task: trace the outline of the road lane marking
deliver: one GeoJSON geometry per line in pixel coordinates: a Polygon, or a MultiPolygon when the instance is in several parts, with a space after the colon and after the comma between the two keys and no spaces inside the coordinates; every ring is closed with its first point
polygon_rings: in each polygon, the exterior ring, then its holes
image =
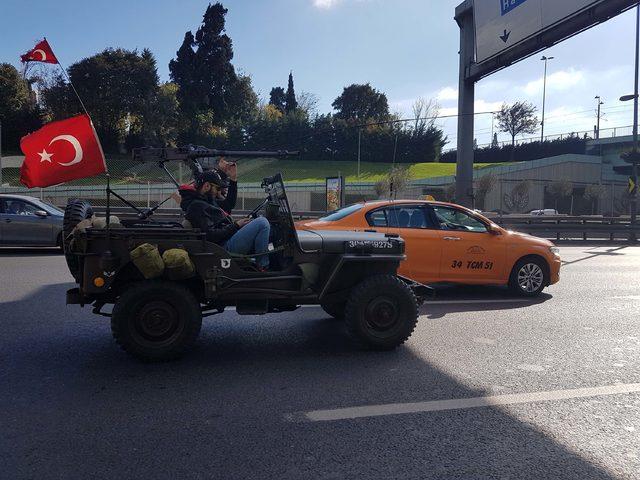
{"type": "Polygon", "coordinates": [[[485,299],[483,300],[480,299],[476,300],[452,300],[430,301],[426,301],[423,306],[436,305],[444,305],[467,304],[502,304],[525,303],[529,303],[533,304],[532,300],[528,299],[485,299]]]}
{"type": "Polygon", "coordinates": [[[352,407],[329,410],[319,410],[295,413],[284,416],[290,421],[323,422],[394,415],[410,414],[479,408],[574,399],[635,393],[640,393],[640,383],[598,387],[502,395],[462,399],[442,400],[412,403],[399,403],[352,407]]]}

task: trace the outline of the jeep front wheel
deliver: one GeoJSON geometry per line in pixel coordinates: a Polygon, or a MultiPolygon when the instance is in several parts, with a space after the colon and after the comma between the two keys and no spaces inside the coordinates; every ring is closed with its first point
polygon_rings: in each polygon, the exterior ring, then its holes
{"type": "Polygon", "coordinates": [[[178,358],[193,346],[200,332],[202,320],[200,304],[189,290],[179,285],[169,282],[146,281],[135,285],[127,289],[115,304],[112,315],[111,326],[114,338],[124,351],[144,361],[164,361],[178,358]]]}
{"type": "Polygon", "coordinates": [[[344,316],[348,331],[355,341],[368,348],[379,350],[391,350],[403,344],[411,335],[417,323],[418,317],[418,305],[415,296],[410,288],[396,276],[388,275],[379,275],[365,280],[354,288],[345,307],[344,316]]]}

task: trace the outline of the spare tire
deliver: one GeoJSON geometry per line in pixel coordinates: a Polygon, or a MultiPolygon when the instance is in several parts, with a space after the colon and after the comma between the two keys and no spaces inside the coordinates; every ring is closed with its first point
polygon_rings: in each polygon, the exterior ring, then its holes
{"type": "Polygon", "coordinates": [[[74,254],[70,250],[71,235],[76,226],[83,220],[90,219],[93,215],[93,209],[89,202],[82,200],[75,199],[69,201],[65,209],[63,224],[63,249],[68,267],[70,272],[77,282],[79,282],[81,273],[79,256],[74,254]]]}

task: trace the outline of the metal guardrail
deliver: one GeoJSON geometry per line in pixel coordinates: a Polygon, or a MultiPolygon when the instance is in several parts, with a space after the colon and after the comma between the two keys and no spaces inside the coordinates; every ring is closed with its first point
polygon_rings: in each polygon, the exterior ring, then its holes
{"type": "MultiPolygon", "coordinates": [[[[640,238],[640,226],[632,228],[629,217],[603,217],[591,216],[585,217],[559,216],[526,216],[518,215],[496,216],[491,215],[490,219],[504,228],[558,241],[571,239],[592,240],[628,240],[632,232],[636,232],[636,238],[640,238]]],[[[175,221],[181,221],[184,217],[180,209],[158,209],[153,217],[160,220],[175,221]]],[[[129,208],[123,207],[112,207],[112,214],[122,218],[136,218],[136,213],[129,208]]],[[[295,220],[319,218],[327,213],[324,212],[312,212],[298,211],[293,213],[295,220]]],[[[94,207],[94,211],[99,215],[105,215],[105,207],[94,207]]],[[[246,215],[251,211],[237,210],[233,214],[239,217],[246,215]]]]}

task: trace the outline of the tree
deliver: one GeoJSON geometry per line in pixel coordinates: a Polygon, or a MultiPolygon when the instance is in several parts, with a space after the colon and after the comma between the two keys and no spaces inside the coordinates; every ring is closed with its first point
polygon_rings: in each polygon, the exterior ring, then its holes
{"type": "Polygon", "coordinates": [[[412,110],[414,122],[412,132],[413,136],[420,136],[425,134],[428,129],[434,126],[439,114],[440,107],[437,102],[432,99],[427,99],[420,97],[412,104],[412,110]]]}
{"type": "MultiPolygon", "coordinates": [[[[104,148],[108,151],[117,151],[124,141],[127,127],[133,117],[143,117],[158,92],[158,77],[155,60],[150,50],[145,50],[140,54],[136,51],[130,51],[122,49],[107,49],[102,52],[71,65],[68,70],[70,77],[94,122],[104,148]]],[[[58,77],[56,83],[43,92],[44,103],[52,119],[65,118],[72,114],[82,112],[81,106],[71,91],[71,88],[62,77],[58,77]]]]}
{"type": "Polygon", "coordinates": [[[30,90],[29,85],[12,65],[3,62],[0,66],[0,123],[2,123],[2,144],[6,150],[18,150],[20,138],[31,131],[36,130],[41,125],[40,114],[35,102],[35,98],[30,90]]]}
{"type": "Polygon", "coordinates": [[[593,184],[587,186],[583,195],[583,198],[591,203],[591,215],[595,214],[595,207],[597,202],[607,196],[607,190],[605,186],[601,184],[593,184]]]}
{"type": "Polygon", "coordinates": [[[566,198],[572,195],[574,187],[572,182],[566,179],[562,179],[557,181],[552,182],[547,188],[547,192],[550,197],[554,200],[555,204],[555,210],[558,211],[558,201],[561,199],[566,198]]]}
{"type": "Polygon", "coordinates": [[[288,80],[288,86],[286,94],[285,105],[285,109],[286,113],[290,113],[295,112],[298,106],[295,93],[293,77],[292,72],[290,72],[288,80]]]}
{"type": "Polygon", "coordinates": [[[376,183],[375,190],[379,198],[391,198],[396,199],[398,192],[402,192],[407,186],[411,179],[410,171],[406,168],[398,167],[393,167],[389,173],[381,180],[376,183]]]}
{"type": "Polygon", "coordinates": [[[280,112],[285,113],[286,97],[285,90],[281,87],[273,87],[270,93],[269,105],[272,105],[277,108],[280,112]]]}
{"type": "Polygon", "coordinates": [[[389,116],[389,112],[388,101],[386,95],[377,91],[368,84],[353,84],[344,88],[343,93],[333,101],[332,106],[337,112],[335,116],[339,119],[360,121],[371,120],[386,120],[389,116]]]}
{"type": "Polygon", "coordinates": [[[476,207],[482,210],[485,208],[485,203],[487,195],[494,189],[496,185],[498,180],[495,174],[490,173],[483,176],[477,181],[475,193],[476,193],[476,207]]]}
{"type": "Polygon", "coordinates": [[[309,119],[317,115],[319,100],[318,96],[310,92],[302,91],[297,100],[298,104],[298,110],[304,112],[309,119]]]}
{"type": "Polygon", "coordinates": [[[500,131],[510,134],[512,139],[512,162],[515,154],[515,139],[517,135],[524,134],[531,134],[536,133],[539,121],[535,113],[537,109],[533,104],[525,102],[517,102],[510,106],[505,103],[496,116],[500,131]]]}
{"type": "MultiPolygon", "coordinates": [[[[231,63],[233,56],[232,40],[225,34],[225,17],[228,11],[219,3],[208,6],[203,17],[203,22],[194,35],[190,31],[186,32],[183,42],[174,59],[169,64],[171,78],[179,87],[178,93],[181,109],[187,118],[194,119],[197,114],[204,114],[219,126],[229,122],[243,119],[247,112],[255,112],[257,105],[257,97],[253,91],[249,77],[238,75],[231,63]]],[[[197,126],[193,122],[191,130],[197,130],[197,126]]]]}

